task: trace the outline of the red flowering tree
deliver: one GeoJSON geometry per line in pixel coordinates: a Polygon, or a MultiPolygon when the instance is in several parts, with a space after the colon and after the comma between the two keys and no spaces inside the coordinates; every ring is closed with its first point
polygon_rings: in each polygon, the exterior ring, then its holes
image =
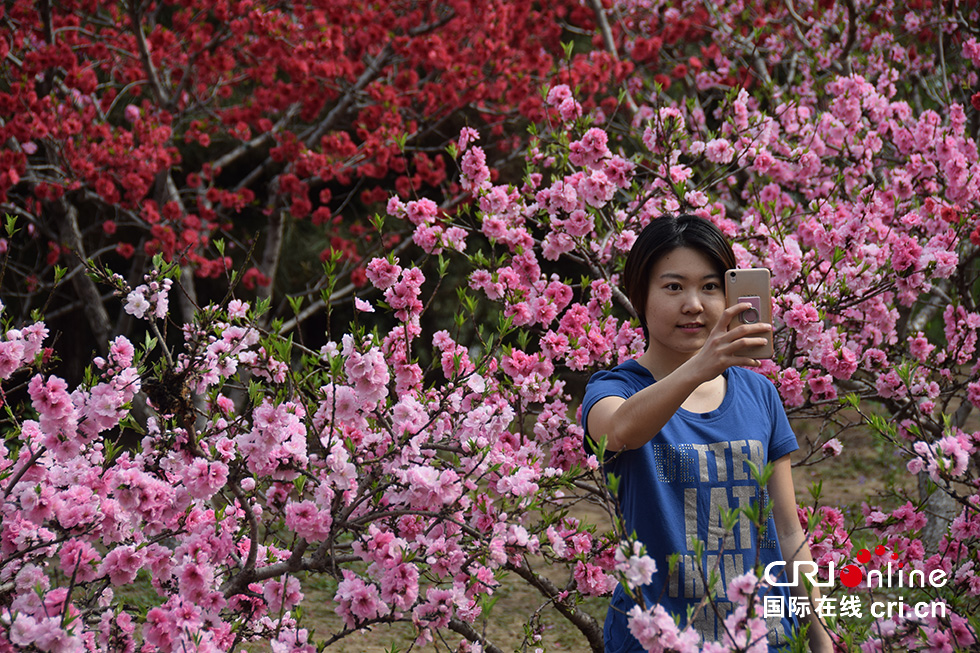
{"type": "MultiPolygon", "coordinates": [[[[257,11],[252,5],[9,6],[5,102],[28,102],[5,119],[4,207],[9,213],[6,278],[32,281],[4,295],[0,369],[8,410],[0,467],[0,650],[231,650],[252,639],[272,639],[275,650],[305,652],[378,623],[411,621],[421,644],[450,629],[459,650],[531,647],[541,632],[538,612],[517,642],[488,642],[481,627],[502,576],[518,576],[580,629],[592,650],[603,650],[595,616],[582,609],[582,598],[648,579],[650,559],[570,512],[582,500],[610,506],[594,457],[585,456],[570,381],[636,354],[644,346],[617,285],[622,261],[640,227],[666,212],[696,212],[733,237],[739,262],[773,270],[777,355],[764,366],[792,414],[824,416],[831,425],[855,408],[900,466],[923,478],[922,491],[890,506],[870,497],[860,517],[812,504],[801,510],[822,572],[855,554],[863,575],[886,562],[854,551],[881,543],[904,566],[950,579],[942,588],[916,588],[915,600],[945,606],[940,616],[845,614],[831,623],[844,649],[972,650],[978,637],[980,529],[976,435],[967,419],[979,402],[977,274],[980,159],[977,152],[978,16],[970,3],[859,7],[852,3],[777,3],[761,6],[624,2],[543,10],[526,24],[505,5],[401,5],[257,11]],[[70,385],[52,370],[49,327],[22,315],[55,278],[62,245],[86,259],[96,280],[68,271],[86,310],[136,321],[138,339],[96,332],[104,351],[84,379],[70,385]],[[246,296],[242,285],[282,275],[289,231],[323,208],[346,218],[326,233],[358,244],[333,243],[322,281],[246,296]],[[306,580],[313,574],[332,577],[341,632],[320,634],[296,619],[306,580]],[[308,291],[324,310],[335,307],[325,338],[290,338],[308,291]],[[150,606],[133,607],[123,593],[135,581],[153,587],[150,606]],[[549,77],[561,38],[575,41],[544,96],[536,89],[549,77]],[[384,215],[358,233],[356,217],[384,196],[384,215]],[[194,293],[211,273],[227,276],[229,292],[194,293]],[[536,124],[528,141],[507,122],[515,108],[536,124]],[[140,262],[98,252],[135,239],[140,262]],[[296,318],[284,324],[272,301],[288,295],[296,318]],[[623,93],[604,98],[603,91],[623,74],[623,93]],[[171,311],[175,294],[193,310],[171,311]],[[360,263],[363,281],[345,273],[360,263]]],[[[633,632],[650,650],[697,651],[697,636],[650,605],[632,613],[633,632]]],[[[725,637],[704,651],[750,651],[763,624],[744,610],[733,615],[725,637]]],[[[810,462],[839,454],[847,432],[827,429],[804,452],[810,462]]],[[[727,580],[729,600],[749,600],[758,575],[727,580]]],[[[839,600],[852,590],[849,577],[824,593],[839,600]]]]}
{"type": "MultiPolygon", "coordinates": [[[[448,203],[458,200],[442,147],[466,123],[495,138],[494,158],[519,154],[526,122],[542,117],[541,86],[556,73],[570,30],[592,30],[590,15],[574,2],[549,3],[529,9],[510,2],[332,2],[290,5],[232,1],[207,4],[168,2],[13,2],[0,11],[0,203],[5,212],[20,217],[21,232],[1,244],[12,258],[4,284],[9,309],[25,317],[48,301],[77,327],[86,323],[94,339],[79,338],[81,348],[104,347],[110,335],[128,331],[117,305],[104,298],[78,266],[86,259],[104,260],[137,279],[157,252],[183,270],[180,316],[189,321],[199,298],[220,295],[234,269],[237,282],[262,297],[290,295],[319,300],[320,285],[309,271],[336,252],[353,287],[364,285],[363,257],[398,244],[399,233],[382,242],[368,219],[392,191],[407,199],[423,192],[448,203]],[[70,284],[53,291],[55,265],[71,269],[70,284]],[[223,253],[212,246],[216,236],[228,243],[223,253]]],[[[616,87],[630,68],[610,57],[583,53],[568,60],[567,74],[599,96],[616,87]]],[[[277,317],[289,308],[284,302],[273,311],[277,317]]]]}

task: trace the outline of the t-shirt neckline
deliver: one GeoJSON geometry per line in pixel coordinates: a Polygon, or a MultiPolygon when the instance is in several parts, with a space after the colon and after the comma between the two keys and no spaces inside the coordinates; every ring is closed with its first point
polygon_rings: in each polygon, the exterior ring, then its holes
{"type": "MultiPolygon", "coordinates": [[[[732,385],[737,384],[737,375],[729,373],[730,368],[723,371],[722,374],[727,382],[725,395],[721,404],[716,408],[710,411],[704,412],[696,412],[690,411],[682,407],[678,408],[675,414],[694,420],[711,420],[722,416],[728,409],[732,402],[735,393],[732,385]]],[[[651,384],[656,382],[652,372],[635,359],[629,359],[625,364],[633,366],[643,375],[649,379],[651,384]]]]}

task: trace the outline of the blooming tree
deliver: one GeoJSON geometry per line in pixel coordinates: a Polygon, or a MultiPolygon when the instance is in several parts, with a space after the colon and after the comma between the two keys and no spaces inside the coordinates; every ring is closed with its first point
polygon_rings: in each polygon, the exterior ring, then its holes
{"type": "MultiPolygon", "coordinates": [[[[154,253],[181,264],[184,282],[175,307],[184,322],[225,284],[233,258],[243,288],[271,298],[276,284],[314,304],[303,317],[322,310],[319,285],[309,280],[309,268],[336,251],[343,255],[338,300],[365,283],[364,264],[376,253],[397,245],[400,233],[381,240],[368,218],[394,191],[407,198],[421,192],[457,199],[442,147],[466,123],[496,138],[492,159],[510,156],[521,148],[523,126],[510,135],[506,130],[543,114],[538,87],[552,76],[563,55],[562,29],[592,30],[592,13],[573,2],[555,2],[532,8],[506,1],[254,3],[250,0],[209,3],[163,2],[12,2],[0,14],[0,209],[20,217],[21,232],[0,242],[11,258],[5,286],[9,309],[23,321],[51,295],[58,266],[71,269],[70,283],[54,289],[49,320],[72,319],[80,348],[101,350],[112,337],[135,328],[79,267],[88,258],[104,259],[135,280],[147,273],[154,253]],[[228,244],[224,253],[213,248],[215,237],[228,244]]],[[[566,74],[600,98],[616,87],[630,67],[605,54],[588,52],[573,56],[566,74]]],[[[287,303],[276,303],[271,316],[291,315],[287,303]]]]}
{"type": "MultiPolygon", "coordinates": [[[[521,642],[489,642],[480,625],[505,574],[530,584],[600,652],[601,631],[581,599],[649,580],[652,562],[619,528],[600,464],[584,450],[575,389],[587,373],[636,355],[645,346],[617,282],[623,259],[643,225],[667,212],[691,212],[713,221],[735,241],[739,264],[773,270],[776,355],[759,370],[774,381],[791,415],[824,417],[828,425],[802,453],[807,464],[840,454],[856,413],[905,470],[922,478],[922,492],[889,505],[870,497],[858,518],[821,504],[800,509],[818,565],[842,564],[861,547],[881,543],[906,569],[942,570],[951,582],[918,593],[947,607],[941,618],[894,615],[830,619],[844,649],[971,650],[979,634],[977,436],[968,418],[980,401],[976,284],[980,190],[977,10],[970,3],[860,9],[852,3],[787,3],[762,9],[701,3],[620,2],[588,12],[588,56],[572,54],[543,94],[515,101],[536,124],[529,141],[515,140],[526,166],[521,175],[494,157],[505,134],[463,126],[443,156],[405,147],[444,110],[408,116],[440,91],[454,61],[509,41],[491,30],[453,43],[443,32],[474,6],[457,2],[427,13],[330,15],[326,9],[277,13],[224,3],[197,17],[190,6],[52,9],[15,5],[3,18],[11,25],[36,24],[3,44],[23,74],[5,102],[35,101],[5,123],[7,238],[41,233],[48,217],[79,226],[80,207],[115,208],[144,242],[145,263],[114,274],[111,256],[89,262],[96,302],[141,326],[109,338],[85,377],[71,384],[52,371],[58,349],[45,322],[4,307],[0,367],[6,414],[0,464],[0,650],[232,650],[254,639],[270,639],[274,650],[305,652],[380,623],[411,622],[420,645],[450,629],[461,651],[535,647],[535,618],[521,642]],[[351,248],[336,243],[313,290],[329,326],[321,340],[289,337],[268,291],[249,293],[233,238],[213,240],[225,200],[245,211],[252,183],[269,178],[266,247],[278,253],[284,214],[300,219],[311,188],[341,180],[395,177],[371,235],[389,251],[363,252],[363,283],[343,291],[351,248]],[[340,632],[312,632],[297,611],[310,575],[332,577],[340,632]],[[172,129],[210,155],[196,178],[174,176],[172,129]],[[210,303],[193,293],[189,272],[206,268],[234,283],[210,303]],[[82,46],[97,29],[123,35],[133,57],[82,46]],[[621,98],[594,101],[606,77],[589,77],[606,65],[626,77],[621,98]],[[594,500],[613,516],[610,533],[580,519],[574,507],[594,500]],[[98,160],[90,123],[121,152],[139,141],[152,149],[98,160]],[[132,83],[146,98],[131,109],[96,91],[132,83]],[[446,162],[446,170],[409,191],[422,160],[446,162]],[[56,129],[79,129],[29,147],[29,124],[56,129]],[[299,75],[336,80],[298,92],[282,80],[299,75]],[[125,597],[133,583],[152,588],[153,600],[140,608],[125,597]],[[145,166],[141,184],[115,177],[116,166],[145,166]],[[351,70],[318,71],[330,47],[351,70]],[[364,26],[377,24],[400,37],[386,47],[364,26]],[[199,238],[167,250],[167,228],[199,238]],[[355,141],[335,123],[348,113],[362,131],[355,141]],[[288,43],[328,48],[304,59],[288,43]],[[208,121],[187,121],[197,106],[213,107],[208,121]],[[222,176],[235,155],[246,179],[222,176]],[[173,295],[198,308],[174,317],[173,295]],[[263,100],[242,101],[234,88],[239,82],[263,100]],[[121,20],[81,23],[97,9],[121,20]],[[207,136],[229,140],[220,157],[207,136]],[[188,212],[215,225],[190,228],[188,212]],[[440,59],[443,47],[474,47],[440,59]],[[164,203],[145,201],[153,184],[164,203]]],[[[719,587],[735,605],[724,638],[703,651],[752,651],[765,647],[756,598],[762,569],[719,587]]],[[[650,651],[698,651],[697,636],[655,605],[633,610],[630,630],[650,651]]],[[[876,589],[837,582],[830,596],[876,589]]],[[[489,102],[497,93],[485,88],[459,104],[489,102]]],[[[11,275],[23,263],[7,249],[11,275]]]]}

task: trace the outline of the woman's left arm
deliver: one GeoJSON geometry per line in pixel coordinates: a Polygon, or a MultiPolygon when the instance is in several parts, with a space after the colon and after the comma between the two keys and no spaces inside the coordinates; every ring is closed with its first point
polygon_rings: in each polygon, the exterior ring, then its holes
{"type": "MultiPolygon", "coordinates": [[[[798,519],[797,508],[790,456],[785,455],[774,462],[774,470],[767,487],[772,504],[773,515],[780,545],[788,570],[794,568],[794,563],[800,561],[812,562],[812,557],[805,535],[798,519]]],[[[808,600],[811,610],[801,621],[809,624],[809,640],[810,648],[813,653],[832,653],[834,649],[833,642],[826,626],[817,614],[817,609],[821,595],[818,587],[812,587],[808,592],[800,573],[797,585],[791,586],[790,591],[794,596],[808,600]]]]}

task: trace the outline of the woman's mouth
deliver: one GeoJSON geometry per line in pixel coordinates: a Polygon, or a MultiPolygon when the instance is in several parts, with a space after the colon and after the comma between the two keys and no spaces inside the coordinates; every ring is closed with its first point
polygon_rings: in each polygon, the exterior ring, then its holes
{"type": "Polygon", "coordinates": [[[704,327],[704,324],[700,323],[690,323],[688,324],[683,324],[678,326],[681,330],[688,331],[696,331],[704,327]]]}

